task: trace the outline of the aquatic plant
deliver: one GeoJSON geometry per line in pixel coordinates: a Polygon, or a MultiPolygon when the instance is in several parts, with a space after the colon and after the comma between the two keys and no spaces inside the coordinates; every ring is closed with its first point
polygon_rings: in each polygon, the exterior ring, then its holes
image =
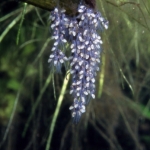
{"type": "Polygon", "coordinates": [[[72,81],[70,93],[74,97],[73,104],[69,108],[72,112],[73,122],[77,123],[79,120],[82,114],[86,111],[85,108],[91,98],[94,99],[95,97],[95,82],[96,72],[99,71],[100,57],[102,50],[101,46],[102,42],[100,35],[99,37],[98,29],[101,30],[104,28],[107,29],[108,27],[108,22],[102,16],[100,12],[96,11],[92,8],[80,4],[78,7],[78,15],[73,17],[66,17],[64,10],[60,10],[59,8],[55,8],[51,13],[50,18],[52,22],[51,27],[53,31],[54,46],[52,48],[52,53],[50,56],[48,61],[50,65],[55,67],[57,72],[61,72],[61,67],[64,62],[68,60],[70,63],[70,72],[72,75],[72,81]],[[68,59],[65,55],[58,47],[60,47],[67,42],[67,39],[70,43],[71,55],[68,59]]]}

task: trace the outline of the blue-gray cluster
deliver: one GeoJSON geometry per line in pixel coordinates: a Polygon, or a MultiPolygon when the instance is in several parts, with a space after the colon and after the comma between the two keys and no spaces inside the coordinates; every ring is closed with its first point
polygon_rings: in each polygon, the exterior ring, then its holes
{"type": "Polygon", "coordinates": [[[86,111],[85,107],[90,99],[95,99],[95,84],[96,72],[99,71],[100,55],[102,50],[101,47],[102,41],[97,31],[99,29],[105,28],[106,30],[108,27],[108,22],[101,16],[100,12],[97,12],[83,5],[79,5],[78,10],[78,16],[74,17],[66,17],[63,11],[58,10],[57,8],[51,13],[51,17],[52,23],[51,27],[53,30],[53,37],[55,41],[52,49],[53,53],[50,56],[48,62],[55,66],[58,72],[61,68],[61,64],[66,61],[70,61],[70,72],[72,75],[72,82],[71,87],[70,94],[72,94],[74,98],[74,102],[69,108],[72,112],[72,117],[74,122],[77,123],[79,120],[82,114],[86,111]],[[71,50],[71,55],[68,59],[58,47],[60,45],[67,42],[66,38],[69,33],[69,38],[71,42],[70,46],[71,50]]]}
{"type": "Polygon", "coordinates": [[[55,67],[57,72],[60,72],[61,71],[61,67],[64,62],[68,60],[64,53],[59,49],[68,41],[65,39],[65,35],[68,24],[68,19],[65,14],[64,12],[65,12],[64,10],[60,10],[57,8],[55,8],[54,11],[51,12],[50,18],[52,22],[51,27],[51,28],[53,32],[52,38],[55,40],[53,41],[55,41],[53,46],[51,50],[52,52],[52,53],[49,57],[48,61],[51,65],[51,67],[55,67]]]}

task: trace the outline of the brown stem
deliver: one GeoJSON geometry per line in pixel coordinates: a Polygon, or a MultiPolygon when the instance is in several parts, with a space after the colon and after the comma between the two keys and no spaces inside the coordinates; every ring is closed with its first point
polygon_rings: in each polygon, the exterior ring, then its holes
{"type": "MultiPolygon", "coordinates": [[[[59,2],[60,7],[65,9],[67,13],[67,14],[72,15],[76,14],[77,13],[77,9],[78,5],[81,1],[81,0],[17,0],[20,1],[25,2],[27,3],[38,7],[49,11],[53,10],[58,4],[59,2]]],[[[94,3],[96,3],[95,0],[82,0],[85,4],[94,9],[96,4],[94,3]]]]}
{"type": "Polygon", "coordinates": [[[72,15],[76,13],[77,11],[77,7],[79,2],[77,1],[79,0],[18,0],[24,2],[26,2],[27,3],[38,7],[49,11],[53,10],[55,6],[56,7],[58,5],[57,3],[59,2],[60,7],[65,9],[67,13],[67,14],[72,15]]]}

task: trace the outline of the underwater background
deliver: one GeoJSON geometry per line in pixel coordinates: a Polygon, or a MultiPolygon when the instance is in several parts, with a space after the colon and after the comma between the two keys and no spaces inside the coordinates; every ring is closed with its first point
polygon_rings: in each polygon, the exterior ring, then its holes
{"type": "MultiPolygon", "coordinates": [[[[50,22],[49,20],[50,12],[40,8],[20,2],[8,0],[9,1],[0,1],[0,149],[5,150],[86,150],[150,150],[150,0],[97,0],[96,5],[97,10],[101,12],[102,16],[109,21],[109,28],[99,33],[103,41],[100,67],[100,71],[97,72],[96,81],[96,86],[95,99],[90,100],[86,108],[86,112],[82,116],[78,124],[73,124],[71,114],[69,108],[73,101],[73,97],[70,93],[71,78],[64,65],[60,73],[54,73],[51,69],[48,61],[53,45],[52,33],[50,29],[50,22]]],[[[70,53],[70,49],[65,47],[68,56],[70,53]]]]}

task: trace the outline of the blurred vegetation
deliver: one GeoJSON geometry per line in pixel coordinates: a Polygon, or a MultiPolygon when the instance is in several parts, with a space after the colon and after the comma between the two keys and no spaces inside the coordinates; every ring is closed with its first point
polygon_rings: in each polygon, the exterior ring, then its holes
{"type": "Polygon", "coordinates": [[[50,69],[47,61],[51,51],[52,42],[49,27],[49,12],[27,4],[10,1],[4,1],[0,3],[0,142],[0,149],[7,150],[48,150],[49,148],[53,150],[79,150],[83,149],[90,150],[149,150],[150,148],[150,0],[97,0],[97,8],[109,21],[109,29],[101,34],[103,41],[103,49],[101,69],[97,78],[97,94],[96,99],[92,100],[87,107],[87,111],[82,117],[78,125],[73,125],[71,119],[69,107],[72,103],[72,98],[69,93],[70,84],[69,77],[64,67],[61,74],[53,74],[50,69]]]}

